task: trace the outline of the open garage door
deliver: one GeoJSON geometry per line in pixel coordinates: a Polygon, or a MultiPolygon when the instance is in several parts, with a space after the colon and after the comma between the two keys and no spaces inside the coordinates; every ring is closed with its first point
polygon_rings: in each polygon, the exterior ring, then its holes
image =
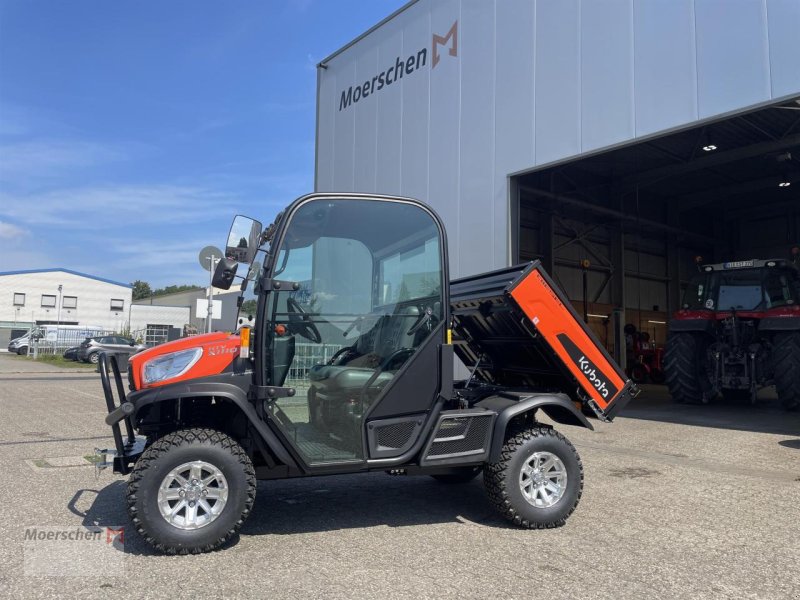
{"type": "Polygon", "coordinates": [[[519,201],[512,250],[520,261],[539,258],[614,355],[629,368],[641,349],[632,346],[631,331],[638,331],[632,345],[643,339],[652,349],[660,352],[666,338],[669,315],[678,308],[688,280],[697,272],[695,257],[701,256],[706,263],[789,256],[792,246],[800,243],[800,98],[737,115],[660,137],[514,177],[511,190],[519,201]]]}

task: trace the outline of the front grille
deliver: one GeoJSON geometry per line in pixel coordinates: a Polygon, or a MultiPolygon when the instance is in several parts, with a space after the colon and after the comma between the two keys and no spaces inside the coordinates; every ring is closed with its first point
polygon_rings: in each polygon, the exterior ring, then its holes
{"type": "Polygon", "coordinates": [[[416,427],[416,421],[406,421],[378,427],[376,428],[376,436],[378,447],[396,449],[403,448],[409,440],[416,427]]]}

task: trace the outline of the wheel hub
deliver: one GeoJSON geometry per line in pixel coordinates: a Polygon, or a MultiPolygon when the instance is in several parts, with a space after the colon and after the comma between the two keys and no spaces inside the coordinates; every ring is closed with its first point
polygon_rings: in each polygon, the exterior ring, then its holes
{"type": "Polygon", "coordinates": [[[520,472],[519,483],[521,492],[526,501],[537,508],[548,508],[553,506],[561,500],[567,490],[567,476],[566,467],[559,457],[549,452],[543,451],[533,453],[525,462],[520,472]]]}
{"type": "Polygon", "coordinates": [[[228,486],[224,474],[212,464],[204,461],[194,461],[180,465],[169,472],[162,481],[158,494],[158,504],[161,515],[171,525],[184,530],[198,529],[207,525],[215,520],[225,507],[228,497],[228,486]]]}

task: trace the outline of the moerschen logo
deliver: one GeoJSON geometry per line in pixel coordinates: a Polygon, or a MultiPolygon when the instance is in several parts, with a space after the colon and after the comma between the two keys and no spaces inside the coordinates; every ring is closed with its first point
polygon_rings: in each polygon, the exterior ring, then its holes
{"type": "MultiPolygon", "coordinates": [[[[340,111],[396,82],[405,76],[409,76],[427,65],[428,48],[422,48],[403,60],[400,56],[396,57],[394,64],[355,87],[351,86],[341,92],[339,106],[340,111]]],[[[431,49],[431,69],[435,68],[441,61],[440,46],[448,51],[449,56],[458,57],[458,21],[456,20],[444,36],[433,34],[431,49]]]]}

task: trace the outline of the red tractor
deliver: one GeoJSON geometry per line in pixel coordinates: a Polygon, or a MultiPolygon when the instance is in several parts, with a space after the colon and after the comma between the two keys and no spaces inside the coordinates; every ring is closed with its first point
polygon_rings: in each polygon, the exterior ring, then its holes
{"type": "Polygon", "coordinates": [[[671,320],[664,359],[666,381],[673,399],[680,403],[706,403],[719,394],[727,399],[748,398],[754,403],[758,389],[775,384],[780,403],[788,410],[796,410],[800,405],[800,272],[790,261],[782,259],[758,260],[753,259],[700,266],[700,273],[689,283],[681,310],[676,312],[671,320]]]}

